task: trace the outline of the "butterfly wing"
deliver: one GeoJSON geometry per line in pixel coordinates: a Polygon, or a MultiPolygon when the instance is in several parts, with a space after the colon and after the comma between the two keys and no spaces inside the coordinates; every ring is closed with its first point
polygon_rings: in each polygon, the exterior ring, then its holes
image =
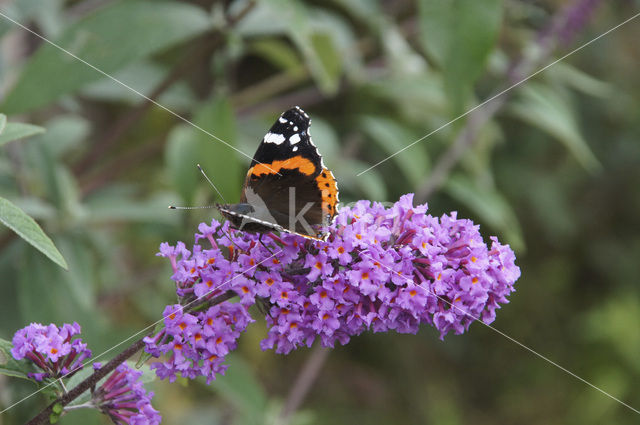
{"type": "Polygon", "coordinates": [[[316,231],[312,226],[320,225],[327,226],[335,214],[338,201],[338,190],[336,181],[331,172],[325,167],[321,157],[309,134],[310,118],[300,107],[294,107],[284,112],[276,121],[264,137],[255,154],[246,177],[241,202],[250,204],[256,208],[267,212],[274,223],[290,231],[307,235],[316,236],[316,231]]]}

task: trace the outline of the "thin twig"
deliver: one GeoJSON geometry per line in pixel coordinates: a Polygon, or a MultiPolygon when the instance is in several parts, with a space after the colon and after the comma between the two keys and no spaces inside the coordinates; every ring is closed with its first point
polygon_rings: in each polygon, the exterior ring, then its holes
{"type": "Polygon", "coordinates": [[[136,341],[101,368],[97,370],[91,375],[67,393],[53,402],[27,423],[26,425],[36,425],[48,423],[50,415],[53,413],[54,406],[58,405],[65,406],[78,397],[83,393],[96,384],[125,361],[144,347],[144,337],[136,341]]]}
{"type": "Polygon", "coordinates": [[[204,36],[211,39],[200,43],[187,55],[185,59],[180,61],[178,65],[159,83],[149,96],[149,99],[146,99],[121,115],[110,131],[97,141],[94,147],[81,162],[74,166],[74,172],[76,175],[85,173],[98,161],[104,158],[104,156],[135,124],[139,122],[146,112],[151,108],[153,104],[150,100],[155,100],[176,82],[182,78],[185,74],[193,69],[195,63],[201,59],[203,55],[216,46],[219,41],[218,37],[210,38],[211,34],[204,36]]]}
{"type": "Polygon", "coordinates": [[[135,149],[131,152],[128,152],[125,158],[118,158],[111,161],[105,165],[100,167],[96,174],[85,181],[81,183],[80,193],[83,198],[92,192],[111,182],[130,167],[142,162],[142,161],[153,157],[162,152],[164,145],[163,140],[155,139],[135,149]]]}
{"type": "MultiPolygon", "coordinates": [[[[66,406],[90,388],[95,387],[100,380],[105,377],[125,361],[131,357],[144,347],[144,340],[145,337],[140,338],[115,357],[105,365],[96,371],[68,392],[53,402],[25,425],[38,425],[48,423],[50,416],[53,412],[54,406],[58,405],[62,407],[66,406]]],[[[211,300],[202,299],[197,302],[190,304],[188,311],[192,311],[196,308],[205,303],[210,303],[212,306],[226,301],[232,297],[238,295],[231,291],[226,291],[225,293],[211,300]]]]}
{"type": "Polygon", "coordinates": [[[276,422],[277,425],[287,425],[293,414],[300,406],[306,397],[311,387],[316,380],[329,355],[330,351],[328,348],[316,344],[305,363],[289,393],[282,409],[276,422]]]}

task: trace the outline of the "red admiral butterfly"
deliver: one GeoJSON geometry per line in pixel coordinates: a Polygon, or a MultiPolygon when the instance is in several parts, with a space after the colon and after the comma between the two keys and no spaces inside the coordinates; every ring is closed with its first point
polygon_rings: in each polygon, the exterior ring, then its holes
{"type": "Polygon", "coordinates": [[[216,205],[221,214],[230,221],[235,228],[251,232],[267,232],[275,230],[282,232],[294,233],[312,239],[324,240],[321,230],[330,224],[335,214],[338,201],[338,190],[336,181],[332,173],[325,167],[321,156],[312,141],[309,132],[310,118],[302,109],[297,106],[284,112],[275,122],[260,144],[253,158],[244,183],[240,203],[236,204],[220,204],[216,205]]]}

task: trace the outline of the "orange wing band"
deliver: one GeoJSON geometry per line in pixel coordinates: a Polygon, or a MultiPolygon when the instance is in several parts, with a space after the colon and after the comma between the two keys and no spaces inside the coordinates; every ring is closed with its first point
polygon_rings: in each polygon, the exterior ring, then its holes
{"type": "Polygon", "coordinates": [[[317,169],[311,161],[301,156],[295,156],[284,160],[278,160],[271,163],[259,163],[248,170],[248,175],[256,177],[265,174],[276,174],[282,169],[289,169],[293,170],[296,169],[301,173],[307,175],[312,175],[317,169]]]}

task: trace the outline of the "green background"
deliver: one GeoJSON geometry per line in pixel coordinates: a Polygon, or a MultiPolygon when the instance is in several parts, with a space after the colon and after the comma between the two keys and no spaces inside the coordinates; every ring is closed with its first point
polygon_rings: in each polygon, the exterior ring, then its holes
{"type": "MultiPolygon", "coordinates": [[[[480,224],[485,239],[494,234],[515,249],[522,275],[508,304],[498,311],[495,328],[636,408],[640,408],[640,286],[640,134],[639,21],[634,20],[539,73],[491,103],[448,123],[505,89],[640,12],[640,2],[481,0],[368,1],[360,0],[109,1],[17,0],[0,3],[0,11],[121,82],[117,82],[0,16],[0,110],[10,122],[43,126],[45,133],[0,145],[0,194],[32,216],[49,235],[69,265],[66,272],[10,230],[0,226],[0,338],[8,339],[28,322],[78,322],[95,355],[159,318],[164,306],[175,301],[168,262],[154,256],[161,241],[191,243],[198,223],[219,215],[213,210],[170,212],[166,205],[208,205],[219,200],[194,167],[199,162],[229,201],[237,201],[249,159],[212,137],[207,132],[251,156],[264,133],[283,110],[298,104],[311,114],[313,139],[338,180],[342,203],[363,199],[392,202],[413,191],[435,216],[454,211],[480,224]],[[358,177],[359,173],[429,133],[427,138],[358,177]],[[163,107],[147,102],[141,95],[151,97],[163,107]]],[[[637,414],[485,326],[475,323],[467,334],[439,340],[436,330],[425,328],[417,335],[365,334],[329,352],[309,392],[288,423],[375,424],[637,424],[637,414]]],[[[241,339],[227,376],[207,387],[203,380],[148,383],[165,424],[273,424],[315,349],[302,349],[285,357],[258,349],[266,327],[258,320],[241,339]]],[[[0,375],[0,410],[35,390],[34,384],[0,375]]],[[[37,395],[0,416],[0,424],[22,424],[48,402],[37,395]]],[[[61,420],[66,424],[109,423],[105,416],[76,411],[61,420]]]]}

